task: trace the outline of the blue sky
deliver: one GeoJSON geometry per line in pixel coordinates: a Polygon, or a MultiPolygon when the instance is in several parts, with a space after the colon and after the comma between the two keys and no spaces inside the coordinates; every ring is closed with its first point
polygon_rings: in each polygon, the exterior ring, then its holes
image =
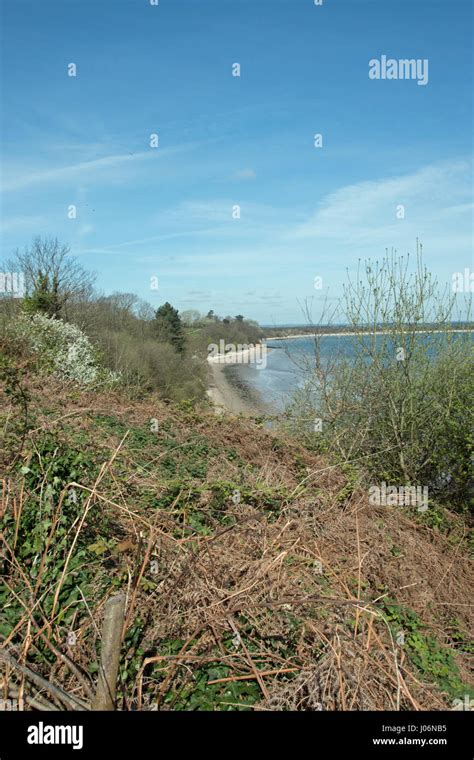
{"type": "Polygon", "coordinates": [[[1,255],[28,244],[35,234],[53,235],[68,243],[85,267],[98,271],[98,286],[107,294],[117,290],[134,292],[156,306],[167,300],[180,309],[214,310],[223,315],[240,313],[265,323],[301,322],[301,302],[313,297],[315,318],[324,293],[337,300],[348,269],[354,272],[359,258],[381,258],[386,248],[413,253],[417,236],[423,243],[427,266],[444,282],[451,282],[452,273],[472,266],[472,3],[468,0],[324,0],[320,7],[311,0],[162,0],[154,7],[146,0],[2,0],[2,160],[1,255]],[[384,55],[396,59],[429,59],[429,81],[424,87],[413,80],[370,80],[369,60],[384,55]],[[150,134],[159,134],[159,148],[150,147],[150,134]],[[159,277],[159,292],[150,289],[150,277],[159,277]],[[314,277],[322,277],[323,291],[314,291],[314,277]],[[314,147],[314,134],[323,134],[323,147],[314,147]],[[68,219],[68,206],[76,205],[77,219],[68,219]],[[77,65],[77,77],[68,76],[68,63],[77,65]],[[241,64],[240,78],[232,76],[232,64],[241,64]],[[231,218],[234,205],[240,205],[240,219],[231,218]],[[398,206],[404,205],[405,218],[397,218],[398,206]]]}

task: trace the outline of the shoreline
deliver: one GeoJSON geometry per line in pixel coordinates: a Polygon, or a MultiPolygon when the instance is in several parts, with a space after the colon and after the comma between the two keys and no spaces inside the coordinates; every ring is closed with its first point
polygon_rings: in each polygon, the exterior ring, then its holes
{"type": "MultiPolygon", "coordinates": [[[[368,335],[372,336],[377,335],[384,335],[391,334],[392,330],[381,330],[379,331],[352,331],[330,332],[317,332],[283,336],[265,337],[265,342],[286,340],[302,338],[311,338],[318,337],[322,338],[327,337],[339,337],[343,336],[354,337],[364,335],[368,335]]],[[[461,329],[438,330],[416,330],[415,332],[420,334],[435,333],[470,333],[474,332],[474,328],[461,329]]],[[[270,346],[267,350],[271,350],[270,346]]]]}
{"type": "Polygon", "coordinates": [[[260,363],[263,357],[272,349],[267,347],[266,342],[257,343],[250,348],[249,347],[238,350],[232,351],[222,354],[217,354],[207,357],[207,361],[211,364],[230,366],[238,364],[256,364],[260,363]]]}
{"type": "Polygon", "coordinates": [[[214,407],[216,414],[228,413],[250,417],[262,416],[271,412],[265,404],[257,392],[242,380],[235,369],[236,365],[226,365],[221,363],[209,362],[210,383],[207,392],[208,399],[214,407]]]}
{"type": "MultiPolygon", "coordinates": [[[[239,351],[231,351],[226,354],[218,354],[207,358],[209,373],[209,382],[206,394],[217,415],[227,413],[249,417],[263,416],[274,413],[256,390],[243,380],[239,373],[238,367],[258,361],[254,348],[247,348],[239,351]]],[[[255,344],[264,350],[264,355],[274,349],[266,346],[268,341],[282,341],[305,338],[346,336],[351,337],[363,335],[384,335],[391,334],[390,330],[377,331],[322,333],[309,333],[285,336],[276,336],[272,338],[264,338],[261,344],[255,344]]],[[[448,330],[418,330],[419,334],[434,333],[472,333],[474,329],[452,329],[448,330]]]]}

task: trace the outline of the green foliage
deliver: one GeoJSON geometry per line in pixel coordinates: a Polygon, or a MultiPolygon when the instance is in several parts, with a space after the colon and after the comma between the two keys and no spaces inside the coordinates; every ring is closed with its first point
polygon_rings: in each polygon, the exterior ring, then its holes
{"type": "Polygon", "coordinates": [[[470,656],[474,656],[474,642],[471,636],[462,627],[460,622],[457,618],[453,618],[447,622],[446,630],[450,641],[450,645],[456,650],[464,653],[470,656]]]}
{"type": "Polygon", "coordinates": [[[379,264],[368,263],[355,282],[349,281],[346,291],[345,319],[353,330],[355,346],[350,355],[342,352],[323,359],[321,347],[324,331],[316,331],[314,356],[308,366],[309,380],[287,411],[293,430],[310,440],[318,451],[329,454],[336,462],[356,461],[370,479],[397,485],[417,485],[429,487],[430,499],[438,499],[460,511],[467,511],[472,497],[470,483],[472,478],[474,369],[472,336],[469,332],[452,333],[454,302],[450,297],[437,295],[437,284],[423,266],[420,255],[415,273],[410,273],[408,260],[387,257],[379,264]],[[313,432],[314,419],[322,420],[322,430],[313,432]]]}
{"type": "Polygon", "coordinates": [[[343,463],[340,468],[342,473],[346,476],[346,482],[342,489],[338,492],[337,499],[339,504],[344,504],[349,501],[356,488],[360,482],[360,474],[356,467],[349,463],[343,463]]]}
{"type": "Polygon", "coordinates": [[[257,323],[249,320],[235,318],[230,320],[224,321],[214,314],[211,318],[206,318],[187,331],[187,339],[191,351],[196,352],[204,356],[208,355],[208,349],[211,344],[219,344],[222,339],[225,343],[236,345],[254,345],[262,340],[263,332],[257,323]]]}
{"type": "MultiPolygon", "coordinates": [[[[71,531],[84,505],[84,492],[78,488],[67,488],[69,483],[89,481],[98,470],[90,451],[66,447],[51,434],[43,434],[38,440],[28,463],[20,467],[25,497],[18,525],[12,512],[7,511],[2,519],[1,528],[9,545],[15,545],[15,557],[30,585],[39,584],[38,591],[42,599],[41,608],[46,616],[51,613],[55,589],[63,571],[65,558],[71,545],[71,531]]],[[[92,581],[97,581],[97,569],[86,546],[97,534],[107,531],[108,525],[101,515],[92,511],[87,526],[81,533],[70,561],[58,599],[56,624],[66,624],[71,620],[81,596],[80,590],[86,597],[92,581]]],[[[17,577],[14,596],[6,585],[0,589],[0,606],[4,608],[0,625],[1,633],[10,632],[25,612],[21,600],[28,606],[29,589],[22,579],[17,577]]]]}
{"type": "Polygon", "coordinates": [[[0,383],[13,408],[13,414],[5,409],[5,420],[2,412],[0,416],[0,424],[2,428],[0,458],[0,467],[5,471],[17,460],[20,454],[28,428],[28,404],[30,397],[24,386],[24,371],[12,357],[0,351],[0,383]]]}
{"type": "Polygon", "coordinates": [[[439,644],[435,637],[426,633],[426,626],[421,621],[415,612],[397,604],[386,601],[383,605],[384,616],[388,622],[394,639],[401,630],[404,634],[404,641],[403,648],[410,660],[424,679],[436,683],[439,689],[453,698],[461,698],[466,694],[474,695],[474,691],[466,684],[461,681],[459,670],[452,651],[446,647],[439,644]]]}
{"type": "MultiPolygon", "coordinates": [[[[177,310],[167,302],[156,310],[130,293],[115,293],[109,296],[94,295],[92,289],[93,275],[84,272],[76,261],[69,256],[67,246],[61,246],[57,240],[37,240],[30,252],[19,254],[22,264],[19,270],[26,272],[27,294],[21,302],[22,324],[30,323],[34,328],[37,318],[47,321],[37,325],[47,339],[40,347],[37,339],[38,329],[29,329],[36,341],[35,350],[42,369],[89,384],[97,379],[102,383],[118,381],[132,396],[142,397],[156,390],[164,400],[194,405],[205,400],[208,383],[207,353],[209,344],[223,339],[232,343],[256,343],[263,334],[257,324],[244,319],[240,315],[225,322],[213,314],[208,318],[201,317],[197,311],[185,313],[185,323],[177,310]],[[48,317],[60,324],[57,328],[49,323],[48,317]]],[[[19,340],[17,325],[19,307],[15,299],[3,299],[5,303],[0,302],[0,330],[14,331],[19,340]]]]}
{"type": "Polygon", "coordinates": [[[40,312],[49,317],[55,317],[60,313],[61,307],[59,296],[58,280],[57,276],[51,276],[40,271],[39,270],[33,292],[25,297],[23,301],[23,306],[26,313],[31,314],[40,312]]]}
{"type": "MultiPolygon", "coordinates": [[[[232,677],[234,671],[227,666],[220,664],[220,652],[216,652],[216,661],[193,667],[191,672],[187,668],[182,678],[178,680],[178,685],[174,685],[164,694],[163,703],[167,709],[186,711],[238,711],[247,710],[260,699],[260,688],[254,680],[249,680],[209,684],[209,681],[232,677]]],[[[163,655],[177,655],[185,644],[183,639],[170,639],[160,642],[159,652],[163,655]]],[[[154,688],[164,680],[168,661],[164,659],[153,666],[153,674],[154,688]]],[[[223,645],[230,650],[232,646],[230,640],[223,645]]],[[[153,695],[150,699],[153,706],[153,695]]]]}
{"type": "Polygon", "coordinates": [[[220,512],[225,513],[228,507],[232,502],[236,503],[240,502],[248,504],[266,512],[270,519],[279,515],[281,510],[282,504],[288,494],[285,489],[281,488],[277,489],[261,485],[259,487],[251,489],[244,485],[233,482],[219,481],[212,483],[208,486],[212,494],[210,502],[210,506],[214,511],[217,516],[220,512]]]}
{"type": "Polygon", "coordinates": [[[178,311],[167,302],[158,308],[155,315],[155,330],[159,340],[170,342],[177,352],[183,354],[185,346],[185,339],[183,327],[178,311]]]}
{"type": "Polygon", "coordinates": [[[122,646],[122,656],[120,661],[119,674],[119,683],[124,687],[130,687],[130,691],[134,686],[143,661],[144,651],[142,645],[145,627],[145,620],[138,615],[128,628],[122,646]]]}
{"type": "MultiPolygon", "coordinates": [[[[234,654],[243,644],[256,661],[255,668],[262,670],[280,666],[282,661],[297,661],[296,652],[297,642],[301,629],[301,622],[292,615],[287,613],[286,634],[283,641],[280,635],[261,637],[254,625],[244,617],[238,616],[240,642],[231,631],[220,640],[221,649],[216,646],[205,653],[208,662],[181,669],[180,674],[173,680],[173,684],[164,695],[163,702],[167,709],[190,711],[245,711],[261,700],[261,691],[256,679],[230,680],[219,683],[210,682],[239,676],[239,672],[222,663],[222,648],[225,653],[234,654]],[[258,662],[258,655],[263,649],[268,657],[262,662],[258,662]],[[275,665],[269,665],[272,655],[275,655],[275,665]]],[[[154,693],[163,682],[169,666],[166,656],[176,656],[181,652],[186,642],[182,639],[168,639],[160,642],[159,653],[165,657],[150,668],[154,693]]],[[[187,643],[189,649],[196,649],[198,642],[192,641],[187,643]]],[[[286,674],[282,678],[286,681],[292,677],[286,674]]],[[[154,697],[150,696],[152,705],[154,697]]]]}
{"type": "Polygon", "coordinates": [[[92,333],[99,345],[107,367],[120,373],[122,384],[133,395],[143,396],[156,390],[163,399],[177,402],[189,400],[201,400],[205,397],[206,383],[206,368],[204,359],[195,358],[188,350],[180,354],[171,343],[158,341],[150,325],[144,326],[137,323],[126,330],[106,330],[104,326],[95,326],[92,333]]]}

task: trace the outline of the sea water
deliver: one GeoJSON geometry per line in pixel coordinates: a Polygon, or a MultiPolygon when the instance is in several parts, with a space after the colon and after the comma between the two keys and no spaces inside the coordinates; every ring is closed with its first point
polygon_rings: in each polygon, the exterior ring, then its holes
{"type": "MultiPolygon", "coordinates": [[[[291,400],[297,390],[304,386],[315,365],[315,339],[310,336],[298,338],[290,338],[286,340],[267,340],[268,350],[265,369],[259,369],[253,364],[240,365],[236,371],[244,384],[256,391],[264,403],[276,412],[281,412],[291,400]]],[[[361,341],[372,341],[374,336],[359,336],[339,334],[322,336],[319,343],[321,366],[325,366],[341,357],[351,360],[361,349],[361,341]]],[[[446,340],[446,333],[430,333],[428,338],[426,334],[420,333],[416,340],[430,340],[429,353],[435,354],[437,345],[446,340]]],[[[452,333],[453,338],[466,337],[466,333],[452,333]]],[[[375,342],[387,339],[387,336],[378,335],[375,342]]],[[[393,355],[396,356],[397,345],[393,345],[393,355]]],[[[472,346],[473,332],[470,336],[472,346]]]]}

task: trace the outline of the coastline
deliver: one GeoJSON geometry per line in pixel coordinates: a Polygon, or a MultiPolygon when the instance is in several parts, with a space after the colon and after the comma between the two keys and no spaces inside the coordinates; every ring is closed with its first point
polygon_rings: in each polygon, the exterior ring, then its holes
{"type": "Polygon", "coordinates": [[[207,357],[207,361],[211,364],[223,365],[228,366],[239,364],[259,363],[264,356],[273,349],[267,347],[266,342],[256,343],[255,346],[243,348],[225,353],[218,353],[207,357]]]}
{"type": "MultiPolygon", "coordinates": [[[[265,337],[265,342],[274,341],[279,341],[303,338],[311,338],[318,337],[322,338],[327,337],[335,337],[350,336],[352,337],[364,335],[384,335],[391,334],[391,330],[381,330],[379,331],[351,331],[329,332],[319,332],[300,334],[293,334],[285,336],[265,337]]],[[[432,333],[459,333],[474,332],[474,328],[456,329],[440,330],[416,330],[416,332],[421,334],[432,333]]],[[[267,350],[271,350],[270,346],[267,350]]]]}
{"type": "Polygon", "coordinates": [[[249,417],[262,416],[271,412],[258,394],[239,377],[238,368],[234,365],[225,365],[221,363],[209,362],[210,383],[207,392],[208,397],[217,414],[229,413],[249,417]]]}
{"type": "MultiPolygon", "coordinates": [[[[207,357],[209,377],[207,396],[217,414],[228,413],[250,417],[272,415],[274,412],[257,391],[243,379],[239,367],[260,360],[254,349],[245,348],[238,351],[230,351],[226,354],[218,354],[207,357]]],[[[378,331],[323,333],[309,333],[285,336],[278,336],[263,339],[262,343],[257,345],[264,349],[264,353],[272,351],[276,347],[267,347],[267,341],[283,341],[304,338],[353,336],[368,335],[382,335],[391,334],[389,330],[378,331]]],[[[457,333],[473,332],[473,329],[454,329],[448,330],[419,330],[420,333],[440,333],[444,332],[457,333]]]]}

